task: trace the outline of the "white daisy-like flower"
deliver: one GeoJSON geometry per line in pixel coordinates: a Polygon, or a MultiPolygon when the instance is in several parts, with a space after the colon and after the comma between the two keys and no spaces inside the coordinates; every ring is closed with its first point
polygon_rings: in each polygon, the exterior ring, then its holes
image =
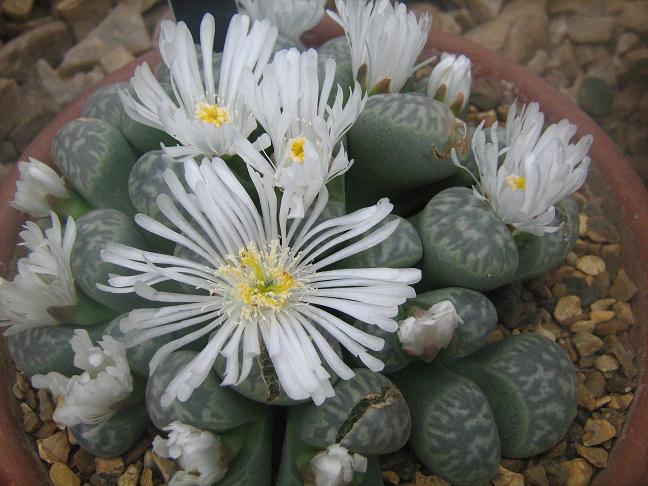
{"type": "Polygon", "coordinates": [[[14,199],[9,205],[36,218],[47,217],[52,210],[52,200],[69,198],[69,193],[63,182],[62,178],[50,167],[37,159],[29,158],[29,162],[21,161],[18,163],[19,175],[19,179],[16,184],[16,193],[14,199]]]}
{"type": "Polygon", "coordinates": [[[183,470],[176,473],[171,479],[168,486],[210,486],[219,481],[224,477],[228,469],[228,461],[226,452],[219,436],[207,431],[199,429],[176,420],[162,430],[169,432],[167,440],[157,435],[153,441],[153,450],[157,455],[177,461],[183,470]]]}
{"type": "Polygon", "coordinates": [[[434,56],[416,65],[417,60],[425,45],[431,25],[431,17],[426,12],[418,20],[414,12],[407,11],[406,5],[396,2],[392,5],[391,0],[335,0],[337,12],[328,11],[329,15],[344,28],[351,52],[351,58],[354,75],[369,92],[400,92],[408,79],[416,70],[434,60],[434,56]]]}
{"type": "Polygon", "coordinates": [[[298,43],[302,34],[318,25],[324,16],[326,0],[236,0],[237,5],[240,13],[245,14],[256,20],[268,19],[278,28],[279,34],[292,41],[298,43]]]}
{"type": "MultiPolygon", "coordinates": [[[[194,43],[189,29],[183,22],[175,23],[168,21],[162,22],[159,46],[161,55],[171,74],[174,96],[169,96],[156,79],[147,63],[138,66],[130,83],[138,99],[125,91],[119,93],[128,115],[140,123],[165,131],[179,141],[181,146],[165,147],[166,153],[173,157],[208,155],[234,155],[236,143],[245,143],[256,127],[254,116],[249,112],[239,90],[242,72],[251,69],[256,80],[260,79],[263,68],[270,59],[277,37],[277,29],[266,20],[251,23],[250,18],[244,15],[235,15],[230,22],[225,42],[218,85],[216,90],[212,63],[215,23],[212,14],[206,14],[201,22],[200,35],[204,80],[199,67],[194,43]]],[[[267,137],[260,137],[255,143],[260,149],[268,147],[267,137]]]]}
{"type": "Polygon", "coordinates": [[[427,362],[432,361],[440,351],[448,346],[454,335],[458,323],[462,321],[451,301],[445,300],[434,305],[426,311],[415,312],[413,316],[401,321],[399,325],[398,336],[404,351],[409,355],[418,357],[427,362]]]}
{"type": "Polygon", "coordinates": [[[458,56],[444,52],[442,53],[440,62],[435,66],[428,80],[426,91],[428,96],[447,105],[457,114],[463,111],[468,104],[471,86],[471,63],[470,59],[463,55],[458,56]]]}
{"type": "Polygon", "coordinates": [[[285,199],[278,203],[272,178],[260,175],[249,167],[248,172],[257,191],[260,211],[225,163],[216,157],[198,164],[192,159],[185,160],[185,185],[168,169],[164,176],[173,198],[163,194],[158,197],[159,208],[179,230],[173,230],[140,213],[135,219],[142,228],[176,243],[197,255],[195,260],[155,253],[113,244],[102,255],[102,259],[140,273],[129,276],[110,276],[110,287],[99,286],[102,290],[125,293],[132,292],[152,301],[165,303],[166,307],[134,310],[120,322],[123,331],[137,331],[126,337],[128,347],[168,333],[184,331],[185,335],[161,347],[152,358],[150,365],[152,371],[172,352],[204,336],[210,336],[209,343],[169,384],[162,398],[162,405],[168,405],[175,399],[186,400],[208,375],[218,355],[227,359],[223,385],[239,384],[246,379],[262,346],[267,350],[287,397],[296,400],[312,398],[318,405],[334,394],[322,357],[340,378],[349,379],[355,374],[337,355],[321,333],[327,333],[374,371],[380,371],[384,364],[366,351],[383,349],[384,340],[354,328],[335,314],[342,313],[392,332],[399,327],[394,319],[399,305],[416,294],[410,285],[420,280],[420,270],[383,268],[322,270],[327,266],[380,243],[396,230],[397,220],[348,245],[343,245],[373,228],[391,212],[392,205],[386,200],[350,214],[317,223],[329,197],[324,186],[306,218],[288,220],[288,206],[285,199]],[[151,286],[162,281],[176,281],[195,288],[197,292],[187,294],[158,291],[151,286]]]}
{"type": "Polygon", "coordinates": [[[70,264],[71,251],[76,237],[76,226],[74,220],[69,216],[64,232],[56,213],[51,213],[52,227],[43,232],[37,224],[30,221],[25,224],[25,228],[19,235],[30,252],[26,258],[21,258],[17,263],[17,274],[12,282],[0,278],[0,326],[10,326],[4,335],[11,335],[26,329],[60,324],[48,311],[51,307],[72,306],[78,301],[70,264]]]}
{"type": "Polygon", "coordinates": [[[315,455],[309,462],[315,478],[315,486],[344,486],[350,484],[353,479],[354,473],[366,473],[368,462],[366,457],[356,453],[351,455],[347,448],[338,444],[334,444],[327,447],[327,449],[315,455]]]}
{"type": "MultiPolygon", "coordinates": [[[[578,128],[565,119],[549,126],[543,132],[544,116],[536,102],[523,107],[518,116],[516,112],[516,103],[511,106],[506,127],[506,145],[500,151],[497,136],[497,123],[491,127],[491,136],[488,142],[482,122],[472,137],[472,148],[480,176],[473,191],[477,197],[488,202],[503,222],[515,228],[516,232],[523,232],[538,236],[554,232],[560,228],[551,225],[556,213],[554,205],[579,189],[586,180],[590,159],[587,154],[592,142],[591,135],[584,136],[575,144],[570,143],[578,128]],[[500,164],[498,158],[504,154],[504,161],[500,164]]],[[[457,158],[453,153],[454,164],[461,166],[457,158]]]]}
{"type": "Polygon", "coordinates": [[[335,75],[335,61],[329,58],[325,65],[325,75],[320,87],[318,72],[318,53],[312,49],[300,54],[296,48],[277,52],[272,63],[265,67],[262,81],[257,85],[250,74],[247,79],[245,91],[250,107],[260,124],[271,139],[274,152],[269,164],[258,151],[250,147],[239,152],[243,159],[259,171],[272,173],[276,184],[290,197],[289,218],[303,217],[324,184],[347,171],[352,163],[341,143],[334,157],[334,149],[359,116],[367,100],[357,82],[345,104],[343,91],[339,84],[331,107],[328,103],[335,75]]]}
{"type": "Polygon", "coordinates": [[[97,424],[107,420],[120,409],[120,405],[129,397],[133,389],[133,381],[127,359],[124,345],[110,336],[104,335],[98,346],[94,346],[87,331],[83,329],[77,329],[69,342],[75,354],[74,365],[84,372],[69,378],[57,372],[51,372],[46,375],[33,375],[31,384],[37,388],[46,388],[50,390],[57,403],[53,417],[55,422],[71,427],[81,424],[97,424]]]}

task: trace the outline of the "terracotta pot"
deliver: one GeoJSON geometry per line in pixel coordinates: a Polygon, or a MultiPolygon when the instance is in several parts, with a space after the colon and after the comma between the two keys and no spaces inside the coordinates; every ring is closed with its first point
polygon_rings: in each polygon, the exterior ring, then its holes
{"type": "MultiPolygon", "coordinates": [[[[482,47],[460,37],[435,31],[430,37],[426,48],[429,54],[435,51],[446,51],[465,54],[471,58],[474,68],[474,77],[477,81],[495,84],[523,102],[534,100],[539,102],[548,122],[556,122],[566,117],[580,128],[578,135],[592,134],[595,138],[590,153],[593,165],[588,182],[593,194],[604,195],[606,212],[617,225],[622,237],[622,254],[628,274],[640,290],[633,303],[636,321],[634,341],[637,345],[640,381],[622,433],[611,452],[608,468],[598,475],[595,482],[599,486],[618,485],[629,486],[645,484],[648,476],[648,435],[644,431],[644,426],[648,421],[648,382],[646,349],[648,344],[648,195],[640,179],[618,149],[594,121],[552,87],[523,68],[482,47]]],[[[22,430],[19,407],[11,392],[14,370],[4,345],[0,352],[0,483],[4,486],[39,486],[48,483],[47,475],[36,454],[32,441],[22,430]]],[[[21,161],[31,156],[50,164],[50,144],[60,127],[77,117],[83,104],[91,92],[106,84],[127,80],[135,68],[133,63],[108,77],[65,109],[52,123],[47,126],[22,154],[21,161]]],[[[14,195],[17,170],[4,180],[0,191],[0,276],[5,274],[14,252],[18,232],[24,217],[7,205],[14,195]]],[[[327,39],[341,34],[341,30],[329,21],[325,21],[316,31],[304,36],[303,40],[309,45],[316,45],[327,39]]],[[[159,61],[159,54],[152,52],[137,60],[154,64],[159,61]]]]}

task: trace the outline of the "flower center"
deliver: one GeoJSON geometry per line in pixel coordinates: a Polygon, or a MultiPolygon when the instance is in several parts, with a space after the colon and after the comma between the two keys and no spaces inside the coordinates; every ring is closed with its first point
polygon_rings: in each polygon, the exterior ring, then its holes
{"type": "Polygon", "coordinates": [[[219,272],[228,277],[233,288],[234,297],[243,305],[242,314],[250,315],[267,310],[277,310],[285,306],[295,289],[301,286],[293,274],[286,270],[286,262],[289,256],[287,252],[280,249],[277,241],[273,242],[265,252],[252,247],[240,250],[238,257],[230,258],[231,264],[219,268],[219,272]]]}
{"type": "Polygon", "coordinates": [[[203,102],[201,102],[196,105],[195,113],[197,118],[207,123],[213,124],[219,127],[231,121],[231,115],[229,109],[226,107],[220,107],[216,104],[210,104],[203,102]]]}
{"type": "Polygon", "coordinates": [[[520,190],[525,191],[526,187],[526,179],[524,176],[512,175],[508,175],[505,180],[508,185],[513,191],[520,190]]]}
{"type": "Polygon", "coordinates": [[[289,157],[293,162],[303,163],[305,156],[305,149],[306,137],[297,137],[291,139],[288,141],[289,157]]]}

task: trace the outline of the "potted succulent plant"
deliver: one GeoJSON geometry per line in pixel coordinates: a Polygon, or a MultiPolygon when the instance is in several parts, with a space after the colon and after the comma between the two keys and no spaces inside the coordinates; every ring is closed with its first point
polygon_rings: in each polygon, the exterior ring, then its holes
{"type": "MultiPolygon", "coordinates": [[[[185,25],[163,24],[160,47],[163,62],[155,75],[147,63],[122,71],[88,98],[75,102],[27,149],[15,197],[17,175],[2,186],[3,265],[9,265],[21,219],[7,203],[46,221],[28,224],[21,236],[31,253],[18,263],[18,275],[1,289],[12,357],[37,387],[48,388],[59,402],[54,419],[72,429],[82,446],[99,456],[113,456],[130,448],[149,420],[163,432],[153,443],[156,453],[177,460],[176,484],[270,484],[273,426],[277,413],[287,416],[277,484],[380,484],[378,456],[401,448],[407,441],[427,468],[455,484],[480,484],[495,475],[501,454],[523,458],[546,450],[560,439],[575,416],[577,387],[571,363],[561,348],[540,336],[525,334],[484,346],[498,318],[491,302],[479,292],[541,274],[560,263],[574,244],[579,219],[567,196],[583,184],[591,155],[595,165],[593,187],[609,184],[623,209],[610,210],[627,224],[626,255],[636,262],[634,280],[646,289],[646,227],[626,215],[632,210],[645,218],[647,193],[605,136],[588,118],[531,75],[479,47],[452,36],[429,34],[429,18],[417,19],[400,4],[337,1],[335,19],[347,36],[321,42],[318,50],[302,50],[292,23],[285,27],[277,49],[278,30],[270,21],[234,16],[223,54],[213,54],[214,18],[204,17],[198,50],[185,25]],[[476,77],[513,82],[519,102],[537,100],[551,125],[546,128],[538,104],[511,110],[505,130],[469,127],[461,120],[470,95],[470,60],[445,53],[424,84],[410,79],[420,54],[429,61],[430,48],[469,56],[476,77]],[[55,163],[64,178],[37,160],[55,163]]],[[[1,468],[9,484],[38,484],[38,472],[25,472],[32,458],[11,445],[19,441],[8,405],[0,416],[9,440],[1,444],[17,468],[1,468]]],[[[616,447],[638,467],[623,472],[630,484],[646,472],[645,455],[630,437],[616,447]]],[[[248,14],[272,18],[272,12],[253,11],[264,2],[240,2],[248,14]]],[[[638,395],[631,421],[641,417],[643,396],[638,395]]],[[[616,451],[607,474],[620,475],[616,451]]],[[[645,310],[645,292],[637,304],[645,310]]],[[[155,53],[146,60],[155,67],[155,53]]]]}

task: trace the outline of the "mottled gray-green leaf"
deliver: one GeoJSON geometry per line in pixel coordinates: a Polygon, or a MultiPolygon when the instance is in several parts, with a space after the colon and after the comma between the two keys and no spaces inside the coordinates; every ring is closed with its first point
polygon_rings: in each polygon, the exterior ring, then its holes
{"type": "Polygon", "coordinates": [[[457,286],[480,290],[489,290],[511,282],[518,267],[518,254],[515,242],[508,228],[495,214],[487,203],[479,199],[468,188],[450,188],[438,194],[427,204],[418,220],[418,229],[423,245],[423,258],[422,263],[424,288],[457,286]]]}
{"type": "Polygon", "coordinates": [[[122,114],[124,110],[119,94],[121,90],[130,91],[130,83],[124,82],[122,83],[110,84],[99,89],[88,99],[81,112],[81,117],[100,119],[108,123],[117,128],[120,128],[122,114]]]}
{"type": "MultiPolygon", "coordinates": [[[[354,320],[353,326],[367,333],[384,339],[385,343],[383,347],[380,351],[370,351],[371,355],[381,360],[384,364],[383,374],[389,374],[400,370],[406,367],[411,363],[412,359],[404,350],[396,332],[389,332],[382,329],[375,325],[369,324],[359,320],[354,320]]],[[[404,318],[403,305],[399,309],[399,313],[395,320],[400,320],[404,318]]],[[[363,366],[361,362],[357,357],[352,358],[358,365],[363,366]]]]}
{"type": "Polygon", "coordinates": [[[556,215],[551,225],[556,226],[562,225],[558,230],[552,233],[545,233],[542,237],[531,235],[525,235],[518,245],[519,265],[515,278],[517,280],[524,280],[537,277],[561,265],[568,254],[575,245],[579,229],[578,206],[573,199],[569,198],[555,205],[556,215]]]}
{"type": "Polygon", "coordinates": [[[420,461],[435,474],[457,486],[480,486],[486,483],[496,475],[500,459],[500,443],[494,417],[485,396],[476,385],[469,380],[449,371],[440,362],[436,361],[428,365],[420,363],[412,365],[408,369],[392,375],[410,405],[412,420],[412,432],[409,443],[420,461]]]}
{"type": "Polygon", "coordinates": [[[338,443],[349,449],[365,455],[385,454],[397,450],[405,444],[410,434],[411,422],[408,406],[398,388],[384,376],[366,369],[355,369],[356,375],[348,381],[340,381],[335,387],[335,396],[326,400],[322,405],[317,406],[313,404],[305,406],[301,413],[299,430],[300,438],[306,444],[323,449],[331,444],[338,443]]]}
{"type": "MultiPolygon", "coordinates": [[[[57,372],[69,377],[80,373],[79,369],[73,365],[74,353],[69,343],[70,339],[74,336],[75,326],[61,325],[47,326],[22,331],[13,335],[8,338],[9,349],[18,369],[23,371],[30,376],[37,374],[46,374],[50,372],[57,372]]],[[[84,327],[88,332],[93,340],[100,339],[105,329],[105,324],[97,324],[92,326],[84,327]]]]}
{"type": "Polygon", "coordinates": [[[332,91],[329,100],[329,104],[333,104],[337,91],[337,84],[342,88],[344,95],[344,100],[347,100],[351,89],[354,85],[354,79],[350,51],[346,37],[342,36],[330,40],[321,45],[318,49],[319,71],[319,76],[320,80],[324,80],[326,60],[332,57],[336,62],[336,68],[332,91]]]}
{"type": "Polygon", "coordinates": [[[399,224],[394,233],[381,243],[358,254],[351,256],[338,264],[343,268],[374,268],[378,267],[399,268],[411,268],[422,258],[423,251],[420,236],[412,224],[408,221],[398,216],[390,214],[371,230],[358,237],[358,240],[370,234],[389,223],[398,220],[399,224]]]}
{"type": "Polygon", "coordinates": [[[108,421],[95,425],[81,424],[71,428],[81,447],[97,457],[116,457],[127,451],[134,445],[145,430],[148,423],[146,407],[141,403],[115,413],[108,421]]]}
{"type": "Polygon", "coordinates": [[[199,428],[211,430],[215,432],[222,432],[233,429],[258,418],[263,410],[259,405],[247,400],[229,388],[221,386],[219,377],[212,371],[201,385],[195,389],[189,399],[184,402],[176,400],[167,408],[162,407],[160,400],[170,382],[198,353],[191,351],[179,351],[171,354],[162,362],[150,377],[147,384],[146,399],[149,416],[154,425],[161,428],[177,420],[199,428]]]}
{"type": "Polygon", "coordinates": [[[462,320],[458,325],[453,338],[448,347],[442,350],[439,357],[443,359],[454,359],[464,357],[476,351],[486,343],[488,337],[497,325],[497,312],[491,301],[478,291],[456,287],[426,292],[417,294],[416,298],[408,301],[407,306],[414,306],[426,309],[442,301],[447,300],[451,301],[462,320]]]}
{"type": "Polygon", "coordinates": [[[169,134],[156,128],[145,125],[131,118],[125,110],[122,112],[121,125],[121,130],[124,136],[128,141],[136,150],[140,154],[154,150],[160,149],[161,145],[168,146],[174,146],[179,145],[179,142],[169,134]]]}
{"type": "Polygon", "coordinates": [[[465,130],[448,107],[417,93],[396,93],[371,96],[358,120],[347,134],[349,155],[356,161],[349,172],[356,178],[366,184],[375,186],[387,192],[394,191],[402,192],[440,180],[453,174],[456,169],[451,160],[450,151],[452,147],[465,143],[465,130]]]}
{"type": "Polygon", "coordinates": [[[128,196],[128,177],[137,157],[127,141],[117,128],[102,120],[91,118],[80,118],[65,125],[56,136],[52,148],[52,155],[55,162],[70,183],[89,203],[98,208],[111,208],[133,215],[134,209],[128,196]]]}
{"type": "Polygon", "coordinates": [[[77,236],[72,250],[71,261],[72,274],[76,282],[83,291],[93,299],[119,312],[125,312],[137,307],[148,307],[152,304],[132,294],[115,294],[99,290],[96,286],[97,282],[107,286],[108,274],[115,274],[127,275],[129,271],[122,267],[102,261],[100,255],[109,243],[116,243],[142,249],[146,249],[145,241],[135,225],[132,218],[119,211],[110,209],[98,209],[87,213],[77,221],[77,236]]]}
{"type": "Polygon", "coordinates": [[[502,452],[505,457],[520,458],[529,457],[543,452],[553,446],[563,437],[576,415],[577,385],[575,370],[568,356],[562,348],[548,339],[532,332],[511,337],[488,346],[466,358],[446,362],[450,369],[475,382],[487,398],[496,420],[502,447],[502,452]]]}

